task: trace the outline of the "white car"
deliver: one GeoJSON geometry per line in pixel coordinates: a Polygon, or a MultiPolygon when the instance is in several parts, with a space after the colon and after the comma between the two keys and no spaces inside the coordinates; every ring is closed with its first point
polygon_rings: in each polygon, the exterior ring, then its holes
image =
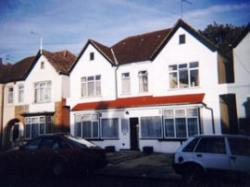
{"type": "Polygon", "coordinates": [[[250,137],[241,135],[199,135],[201,136],[196,136],[189,139],[178,148],[176,152],[174,157],[173,166],[175,171],[183,176],[187,180],[193,180],[199,178],[205,174],[227,175],[227,174],[236,176],[235,173],[239,174],[243,174],[244,176],[250,174],[250,137]]]}

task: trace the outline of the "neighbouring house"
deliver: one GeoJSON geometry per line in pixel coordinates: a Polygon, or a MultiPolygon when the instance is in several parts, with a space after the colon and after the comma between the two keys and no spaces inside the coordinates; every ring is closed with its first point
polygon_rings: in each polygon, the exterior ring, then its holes
{"type": "Polygon", "coordinates": [[[109,47],[92,40],[88,40],[70,71],[70,97],[67,102],[71,109],[70,126],[71,134],[77,137],[91,140],[102,147],[113,147],[117,150],[126,149],[142,150],[148,146],[159,152],[174,152],[181,142],[196,134],[207,134],[238,133],[238,115],[241,115],[244,106],[237,100],[249,94],[249,81],[246,77],[240,78],[246,81],[245,88],[240,90],[236,95],[230,90],[230,86],[234,85],[234,89],[238,89],[238,75],[234,73],[234,67],[233,60],[224,54],[206,38],[182,20],[178,20],[176,24],[171,28],[128,37],[109,47]]]}
{"type": "Polygon", "coordinates": [[[6,148],[12,146],[21,139],[30,139],[40,135],[52,132],[60,132],[68,129],[69,119],[69,110],[65,105],[65,98],[69,96],[69,80],[68,73],[76,58],[73,54],[68,51],[51,52],[43,50],[40,50],[36,56],[28,57],[12,65],[8,72],[1,78],[2,86],[3,99],[2,103],[3,107],[2,132],[3,132],[2,143],[6,148]]]}
{"type": "Polygon", "coordinates": [[[250,25],[248,25],[248,26],[245,30],[239,37],[236,41],[233,46],[233,56],[234,66],[235,78],[235,82],[231,87],[230,92],[234,94],[237,99],[237,110],[239,121],[239,128],[240,132],[246,134],[250,135],[250,25]]]}

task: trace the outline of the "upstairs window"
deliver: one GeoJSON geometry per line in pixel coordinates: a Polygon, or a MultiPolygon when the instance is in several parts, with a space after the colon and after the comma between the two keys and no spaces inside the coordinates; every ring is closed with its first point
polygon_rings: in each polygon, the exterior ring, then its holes
{"type": "Polygon", "coordinates": [[[179,34],[179,44],[185,44],[186,43],[186,39],[185,34],[181,34],[180,36],[179,34]]]}
{"type": "Polygon", "coordinates": [[[92,61],[94,60],[94,52],[90,52],[89,56],[89,60],[92,61]]]}
{"type": "Polygon", "coordinates": [[[9,87],[8,90],[8,103],[13,103],[14,99],[14,91],[13,87],[9,87]]]}
{"type": "Polygon", "coordinates": [[[169,65],[169,87],[172,88],[183,88],[194,87],[199,86],[199,63],[197,62],[190,62],[192,63],[188,63],[176,65],[169,65]]]}
{"type": "Polygon", "coordinates": [[[35,83],[34,90],[34,94],[35,98],[34,102],[37,103],[43,103],[50,102],[51,100],[51,81],[47,81],[43,82],[39,82],[35,83]]]}
{"type": "Polygon", "coordinates": [[[122,73],[122,94],[130,94],[130,74],[128,73],[122,73]]]}
{"type": "Polygon", "coordinates": [[[81,79],[81,96],[84,97],[94,97],[101,96],[101,75],[95,75],[97,76],[93,76],[83,77],[81,79]]]}
{"type": "Polygon", "coordinates": [[[147,71],[141,71],[138,73],[139,81],[139,92],[142,93],[148,92],[148,75],[147,71]]]}
{"type": "Polygon", "coordinates": [[[45,62],[41,62],[40,67],[42,69],[44,69],[45,64],[43,63],[45,62]]]}
{"type": "Polygon", "coordinates": [[[20,103],[24,101],[24,85],[19,85],[18,88],[18,102],[20,103]]]}

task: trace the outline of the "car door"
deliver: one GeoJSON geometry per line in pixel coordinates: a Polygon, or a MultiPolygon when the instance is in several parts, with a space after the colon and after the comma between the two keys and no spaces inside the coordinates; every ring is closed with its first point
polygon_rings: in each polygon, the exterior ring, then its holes
{"type": "Polygon", "coordinates": [[[232,171],[242,172],[246,172],[250,173],[250,139],[246,137],[228,137],[227,140],[228,140],[228,144],[230,149],[230,153],[231,153],[229,157],[230,165],[232,171]]]}
{"type": "Polygon", "coordinates": [[[225,144],[225,138],[223,137],[202,137],[199,142],[195,150],[194,159],[200,163],[206,170],[210,171],[214,171],[229,170],[229,162],[225,144]]]}

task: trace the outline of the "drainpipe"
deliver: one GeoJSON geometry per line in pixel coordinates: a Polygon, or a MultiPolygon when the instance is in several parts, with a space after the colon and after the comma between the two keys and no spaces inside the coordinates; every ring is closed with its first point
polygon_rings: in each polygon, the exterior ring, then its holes
{"type": "Polygon", "coordinates": [[[214,116],[214,112],[212,108],[207,106],[207,104],[205,103],[201,103],[205,108],[211,112],[212,126],[212,131],[214,135],[215,133],[215,127],[214,116]]]}
{"type": "Polygon", "coordinates": [[[115,94],[116,100],[118,97],[118,89],[117,80],[117,76],[118,64],[119,64],[114,52],[112,48],[111,47],[111,52],[113,56],[115,63],[116,67],[115,70],[115,94]]]}
{"type": "Polygon", "coordinates": [[[2,91],[1,89],[2,93],[1,108],[1,119],[0,126],[1,124],[0,129],[0,150],[3,146],[3,129],[4,131],[3,126],[3,120],[4,114],[3,116],[4,112],[4,94],[5,96],[4,92],[5,88],[5,84],[2,85],[2,91]]]}

